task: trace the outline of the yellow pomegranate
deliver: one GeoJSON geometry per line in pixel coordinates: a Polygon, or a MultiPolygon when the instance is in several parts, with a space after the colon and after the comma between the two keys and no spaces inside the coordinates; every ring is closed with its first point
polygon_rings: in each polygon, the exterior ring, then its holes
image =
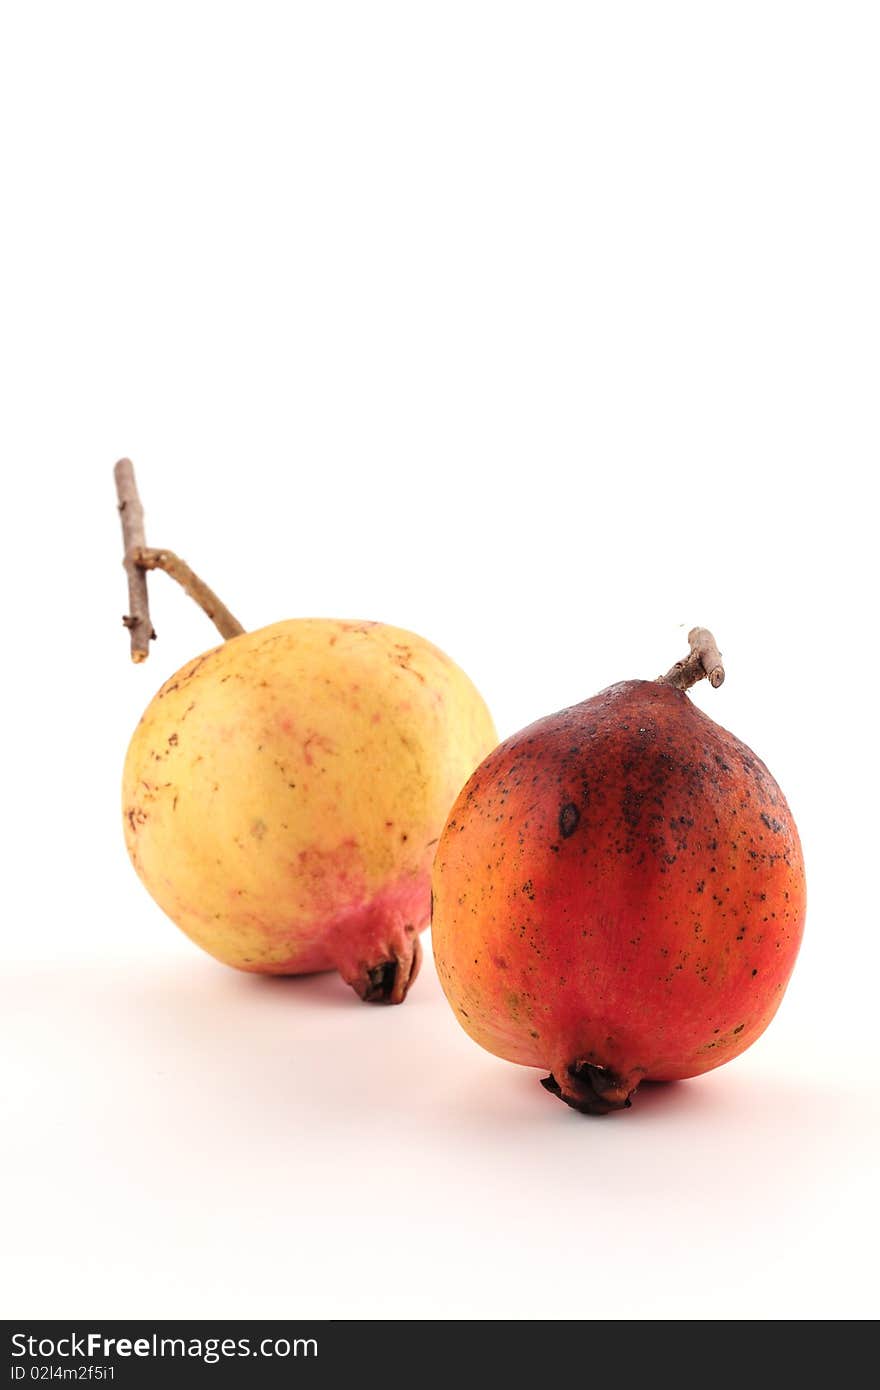
{"type": "Polygon", "coordinates": [[[189,662],[158,691],[133,734],[124,768],[124,829],[131,860],[151,896],[189,937],[215,958],[244,971],[293,974],[336,969],[364,1000],[401,1003],[419,967],[419,933],[430,921],[430,872],[436,843],[458,790],[498,740],[490,714],[473,684],[445,654],[419,636],[381,623],[296,618],[235,637],[189,662]]]}

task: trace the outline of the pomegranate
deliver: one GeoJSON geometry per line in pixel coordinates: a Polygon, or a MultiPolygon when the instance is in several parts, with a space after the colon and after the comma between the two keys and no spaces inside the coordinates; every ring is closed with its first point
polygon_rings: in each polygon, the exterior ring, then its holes
{"type": "Polygon", "coordinates": [[[692,1078],[737,1057],[761,1035],[778,1009],[801,943],[805,913],[805,875],[798,833],[782,792],[762,761],[743,743],[696,708],[685,691],[704,675],[716,687],[725,679],[720,654],[709,631],[695,627],[689,635],[691,654],[658,681],[628,680],[531,725],[499,745],[472,774],[451,810],[437,849],[433,873],[433,947],[442,986],[463,1027],[480,1045],[504,1059],[550,1071],[543,1085],[573,1108],[595,1115],[626,1107],[641,1081],[692,1078]]]}
{"type": "Polygon", "coordinates": [[[416,977],[422,957],[418,933],[429,923],[431,863],[441,827],[458,788],[497,738],[489,711],[470,679],[442,651],[417,634],[375,621],[293,618],[247,633],[218,597],[173,551],[146,548],[142,508],[131,461],[123,458],[115,468],[129,585],[131,654],[140,665],[155,638],[149,611],[146,573],[161,568],[181,584],[211,618],[225,642],[188,662],[158,690],[131,737],[123,774],[123,829],[132,866],[158,905],[199,947],[230,967],[256,974],[297,975],[335,969],[366,1003],[400,1004],[416,977]]]}

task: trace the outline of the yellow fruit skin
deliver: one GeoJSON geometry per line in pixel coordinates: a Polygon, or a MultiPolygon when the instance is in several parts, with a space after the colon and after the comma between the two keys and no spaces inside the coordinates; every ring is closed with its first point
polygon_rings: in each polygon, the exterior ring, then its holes
{"type": "Polygon", "coordinates": [[[188,663],[161,688],[143,715],[128,748],[123,777],[123,829],[132,863],[152,897],[183,931],[218,960],[245,971],[291,975],[335,968],[365,998],[377,997],[377,967],[392,964],[384,997],[399,1003],[418,966],[418,935],[430,917],[430,871],[436,843],[450,808],[464,781],[498,740],[490,714],[472,683],[443,652],[416,635],[381,623],[295,618],[232,639],[188,663]]]}

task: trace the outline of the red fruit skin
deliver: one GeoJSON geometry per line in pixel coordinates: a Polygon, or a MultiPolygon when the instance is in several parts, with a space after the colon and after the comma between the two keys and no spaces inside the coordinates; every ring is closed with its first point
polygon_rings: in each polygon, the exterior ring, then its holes
{"type": "Polygon", "coordinates": [[[640,1081],[692,1078],[738,1056],[762,1034],[779,1006],[801,943],[806,903],[804,867],[797,829],[779,786],[749,747],[704,715],[684,693],[660,682],[626,681],[530,726],[498,746],[473,773],[454,805],[438,846],[433,873],[432,941],[441,984],[464,1029],[482,1046],[502,1058],[551,1071],[558,1094],[578,1108],[603,1111],[623,1105],[640,1081]]]}

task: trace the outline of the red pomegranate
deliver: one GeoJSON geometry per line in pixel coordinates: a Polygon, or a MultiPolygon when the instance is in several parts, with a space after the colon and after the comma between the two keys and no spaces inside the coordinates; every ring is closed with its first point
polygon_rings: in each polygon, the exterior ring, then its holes
{"type": "Polygon", "coordinates": [[[776,1012],[796,960],[805,918],[805,876],[797,829],[780,788],[756,754],[694,706],[685,691],[704,675],[717,687],[725,675],[714,639],[704,628],[691,631],[691,655],[658,681],[627,680],[528,727],[499,745],[470,777],[450,813],[437,850],[433,874],[433,947],[442,986],[463,1027],[480,1045],[504,1059],[549,1070],[544,1086],[576,1109],[596,1115],[625,1107],[641,1081],[685,1079],[709,1071],[743,1052],[761,1035],[776,1012]]]}

